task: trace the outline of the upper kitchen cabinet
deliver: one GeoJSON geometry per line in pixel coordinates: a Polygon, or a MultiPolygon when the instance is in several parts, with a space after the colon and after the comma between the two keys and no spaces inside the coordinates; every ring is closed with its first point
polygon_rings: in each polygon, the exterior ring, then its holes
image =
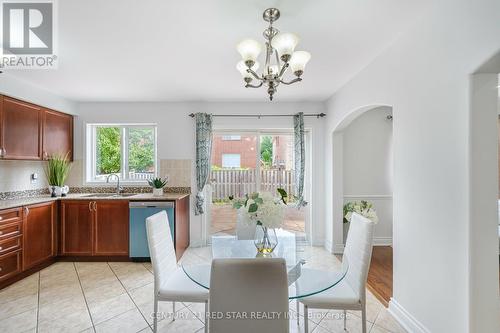
{"type": "Polygon", "coordinates": [[[55,154],[60,154],[64,155],[68,153],[68,157],[73,161],[73,116],[47,109],[43,109],[43,160],[55,154]]]}
{"type": "Polygon", "coordinates": [[[0,96],[0,158],[18,160],[39,160],[46,159],[55,154],[64,154],[68,153],[68,157],[73,161],[73,117],[70,115],[47,109],[37,105],[5,96],[0,96]]]}
{"type": "Polygon", "coordinates": [[[1,97],[0,120],[1,129],[0,132],[0,157],[7,159],[38,160],[42,159],[42,121],[43,115],[41,107],[4,96],[1,97]]]}

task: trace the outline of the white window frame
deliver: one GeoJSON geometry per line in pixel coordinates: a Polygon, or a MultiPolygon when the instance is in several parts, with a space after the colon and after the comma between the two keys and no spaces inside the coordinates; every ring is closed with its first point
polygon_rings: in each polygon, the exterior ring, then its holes
{"type": "Polygon", "coordinates": [[[128,164],[128,130],[134,128],[134,129],[145,128],[152,128],[154,131],[154,177],[157,177],[159,170],[159,163],[157,155],[158,147],[157,149],[158,133],[157,124],[153,123],[146,123],[142,124],[132,123],[88,123],[86,126],[86,137],[85,162],[86,168],[84,175],[84,184],[105,184],[106,181],[96,179],[96,161],[97,157],[96,140],[96,129],[104,127],[120,127],[121,135],[121,146],[122,150],[120,174],[120,184],[138,185],[147,184],[147,180],[131,180],[126,178],[129,167],[128,164]]]}
{"type": "Polygon", "coordinates": [[[222,141],[241,141],[241,135],[222,135],[222,141]]]}
{"type": "Polygon", "coordinates": [[[222,153],[221,159],[223,160],[221,162],[222,168],[230,168],[237,169],[241,168],[241,154],[235,153],[222,153]],[[224,156],[229,156],[233,157],[238,156],[239,165],[234,167],[232,166],[230,167],[224,166],[224,156]]]}

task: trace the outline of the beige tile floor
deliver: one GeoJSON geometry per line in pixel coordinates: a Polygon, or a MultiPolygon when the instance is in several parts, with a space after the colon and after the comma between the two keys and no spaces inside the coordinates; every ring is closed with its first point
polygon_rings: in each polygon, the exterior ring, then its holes
{"type": "MultiPolygon", "coordinates": [[[[151,263],[108,262],[59,262],[0,291],[0,332],[121,332],[151,332],[152,323],[151,314],[153,310],[153,279],[151,263]]],[[[171,320],[172,304],[164,302],[160,306],[160,310],[166,314],[165,318],[159,321],[159,332],[203,332],[202,304],[177,303],[176,308],[176,321],[171,320]]],[[[370,292],[367,293],[368,330],[373,333],[404,332],[402,328],[370,292]]],[[[309,328],[310,332],[321,333],[343,332],[343,322],[340,311],[330,311],[312,310],[309,328]]],[[[339,269],[339,260],[321,248],[313,248],[314,256],[306,265],[323,269],[339,269]]],[[[181,260],[188,263],[205,263],[211,261],[211,252],[209,248],[190,248],[181,260]]],[[[348,312],[347,326],[349,332],[361,332],[361,324],[360,313],[348,312]]],[[[303,318],[299,317],[300,326],[293,319],[290,323],[290,332],[303,332],[303,318]]],[[[291,318],[295,318],[295,300],[290,304],[291,318]]]]}

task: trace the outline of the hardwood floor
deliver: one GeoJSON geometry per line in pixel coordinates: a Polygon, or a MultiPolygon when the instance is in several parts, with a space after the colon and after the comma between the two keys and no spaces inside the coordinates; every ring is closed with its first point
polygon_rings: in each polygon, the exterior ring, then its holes
{"type": "Polygon", "coordinates": [[[370,291],[387,307],[393,291],[393,249],[389,246],[374,246],[373,249],[371,263],[367,281],[367,286],[370,291]]]}

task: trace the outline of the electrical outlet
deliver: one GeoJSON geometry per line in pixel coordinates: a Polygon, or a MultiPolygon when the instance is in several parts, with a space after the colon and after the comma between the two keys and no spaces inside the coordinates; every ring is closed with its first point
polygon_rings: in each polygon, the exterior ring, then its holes
{"type": "Polygon", "coordinates": [[[30,179],[32,184],[37,182],[38,180],[38,173],[32,173],[30,179]]]}

